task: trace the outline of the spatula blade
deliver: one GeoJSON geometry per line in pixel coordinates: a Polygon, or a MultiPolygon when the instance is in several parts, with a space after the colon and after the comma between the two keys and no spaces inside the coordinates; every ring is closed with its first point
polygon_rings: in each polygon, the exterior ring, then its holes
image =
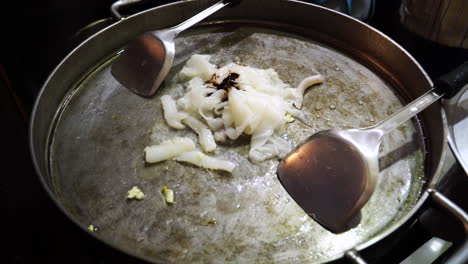
{"type": "Polygon", "coordinates": [[[121,84],[134,93],[144,97],[152,97],[163,81],[167,74],[164,65],[166,62],[167,53],[166,48],[161,40],[150,33],[146,33],[138,37],[130,43],[128,45],[122,53],[111,66],[111,73],[121,84]]]}
{"type": "Polygon", "coordinates": [[[321,225],[334,233],[340,233],[348,230],[358,224],[360,220],[360,206],[359,202],[366,184],[366,168],[359,153],[349,144],[343,140],[336,137],[322,137],[312,136],[308,141],[300,146],[280,163],[277,168],[277,176],[284,187],[301,208],[321,225]]]}

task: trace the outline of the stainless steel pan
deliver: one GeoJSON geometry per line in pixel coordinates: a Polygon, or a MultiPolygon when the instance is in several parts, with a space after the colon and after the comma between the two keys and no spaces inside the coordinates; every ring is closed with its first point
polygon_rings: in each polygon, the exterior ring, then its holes
{"type": "MultiPolygon", "coordinates": [[[[68,55],[47,79],[36,101],[31,124],[31,149],[36,168],[46,188],[59,207],[74,221],[85,229],[91,224],[99,229],[92,234],[97,238],[125,252],[153,262],[176,263],[187,261],[193,263],[245,262],[270,263],[326,262],[346,256],[358,261],[358,252],[386,237],[403,224],[417,211],[429,196],[440,197],[433,187],[439,180],[446,151],[447,126],[441,105],[431,106],[420,115],[419,122],[410,122],[384,139],[381,162],[382,171],[376,193],[363,211],[361,225],[347,232],[337,235],[330,233],[311,220],[288,196],[274,174],[277,161],[272,160],[258,165],[251,164],[246,157],[247,142],[234,143],[219,147],[215,155],[237,162],[238,168],[230,175],[206,170],[170,161],[147,167],[143,161],[143,147],[179,135],[194,137],[190,131],[174,131],[164,124],[159,97],[165,94],[176,95],[182,93],[173,76],[193,53],[211,54],[214,62],[218,64],[234,61],[261,68],[274,68],[283,80],[294,86],[309,74],[322,73],[326,79],[324,84],[309,91],[305,97],[304,108],[310,127],[298,122],[286,127],[291,141],[299,142],[316,130],[334,127],[364,127],[389,115],[407,101],[415,98],[431,88],[431,81],[415,60],[392,40],[357,20],[323,8],[297,1],[275,0],[244,1],[237,7],[220,11],[210,21],[179,36],[176,42],[177,52],[173,68],[160,92],[153,99],[143,99],[126,90],[110,74],[110,64],[125,44],[142,32],[174,25],[207,6],[210,1],[182,1],[151,9],[123,19],[92,36],[68,55]],[[159,192],[165,184],[176,190],[176,205],[167,206],[159,192]],[[126,201],[126,191],[136,184],[147,194],[143,201],[126,201]]],[[[459,210],[459,217],[466,222],[466,216],[459,210]]]]}

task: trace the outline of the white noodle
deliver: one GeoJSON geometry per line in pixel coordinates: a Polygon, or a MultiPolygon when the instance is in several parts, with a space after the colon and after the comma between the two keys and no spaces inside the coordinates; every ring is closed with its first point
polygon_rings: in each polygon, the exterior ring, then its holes
{"type": "Polygon", "coordinates": [[[164,117],[169,126],[170,126],[177,129],[182,129],[186,127],[181,123],[182,119],[186,118],[188,114],[180,112],[177,109],[176,103],[170,96],[166,95],[165,95],[161,97],[161,102],[163,107],[164,117]]]}
{"type": "MultiPolygon", "coordinates": [[[[195,55],[189,59],[179,74],[180,79],[185,82],[186,92],[175,104],[174,100],[165,98],[163,104],[166,120],[171,127],[182,128],[184,123],[190,127],[198,135],[200,145],[205,152],[212,151],[217,147],[215,141],[222,142],[227,138],[234,140],[244,133],[252,136],[249,154],[250,161],[257,162],[276,157],[284,157],[291,147],[288,142],[280,137],[284,130],[287,115],[303,120],[304,116],[299,110],[302,106],[302,102],[305,90],[315,84],[323,82],[324,78],[320,75],[311,76],[303,80],[297,88],[291,88],[281,80],[276,72],[272,69],[258,69],[231,63],[219,68],[209,62],[210,55],[195,55]],[[218,85],[224,81],[230,80],[229,85],[222,87],[218,85]],[[232,77],[234,73],[238,76],[232,77]],[[181,110],[177,110],[177,105],[181,110]],[[224,80],[228,77],[233,78],[224,80]]],[[[186,157],[192,158],[197,157],[193,153],[186,157]]]]}
{"type": "Polygon", "coordinates": [[[208,152],[212,151],[216,148],[216,144],[212,133],[208,128],[207,126],[197,119],[191,116],[188,116],[187,118],[182,121],[189,126],[194,132],[198,134],[199,138],[200,145],[201,145],[204,151],[208,152]]]}
{"type": "Polygon", "coordinates": [[[203,168],[217,170],[223,170],[231,172],[235,169],[235,164],[231,162],[223,160],[208,156],[198,151],[193,151],[189,152],[185,152],[174,158],[174,160],[178,161],[187,162],[203,168]]]}
{"type": "Polygon", "coordinates": [[[154,163],[169,159],[170,159],[183,153],[188,151],[192,151],[196,148],[194,143],[191,139],[187,138],[181,138],[177,137],[170,140],[165,141],[158,145],[149,146],[144,149],[145,155],[145,161],[148,163],[154,163]]]}

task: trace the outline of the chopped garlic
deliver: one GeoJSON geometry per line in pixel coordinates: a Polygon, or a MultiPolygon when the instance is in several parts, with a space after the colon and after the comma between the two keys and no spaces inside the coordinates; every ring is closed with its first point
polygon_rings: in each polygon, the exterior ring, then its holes
{"type": "Polygon", "coordinates": [[[163,186],[163,189],[162,187],[161,191],[167,204],[173,204],[175,202],[174,199],[174,192],[173,190],[168,188],[167,186],[163,186]]]}
{"type": "Polygon", "coordinates": [[[229,161],[223,160],[208,156],[198,151],[193,151],[189,152],[185,152],[174,158],[174,160],[183,162],[187,162],[203,168],[217,170],[223,170],[231,172],[235,169],[235,164],[229,161]]]}
{"type": "Polygon", "coordinates": [[[127,199],[131,199],[142,200],[145,196],[143,192],[136,186],[133,186],[127,193],[127,199]]]}
{"type": "Polygon", "coordinates": [[[184,152],[191,151],[195,150],[195,143],[189,138],[185,138],[177,137],[170,140],[165,141],[158,145],[149,146],[144,149],[146,162],[151,163],[159,162],[165,160],[170,159],[184,152]]]}
{"type": "Polygon", "coordinates": [[[291,123],[295,121],[294,115],[293,117],[290,113],[286,113],[285,116],[286,121],[287,123],[291,123]]]}

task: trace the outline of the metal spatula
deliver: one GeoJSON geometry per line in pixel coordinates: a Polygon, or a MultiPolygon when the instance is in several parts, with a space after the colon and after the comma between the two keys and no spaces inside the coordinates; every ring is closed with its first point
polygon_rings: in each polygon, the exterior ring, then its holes
{"type": "Polygon", "coordinates": [[[237,3],[241,1],[220,1],[186,21],[176,26],[166,29],[148,32],[141,35],[127,45],[124,51],[111,67],[111,73],[120,83],[131,91],[143,97],[152,97],[163,81],[172,66],[175,52],[174,39],[179,33],[204,19],[232,2],[237,3]]]}
{"type": "Polygon", "coordinates": [[[383,136],[393,130],[442,97],[449,98],[456,94],[468,81],[468,61],[454,71],[438,79],[434,88],[397,112],[387,119],[372,127],[361,129],[350,129],[346,130],[334,129],[322,131],[313,135],[304,143],[291,153],[278,165],[277,174],[282,184],[294,200],[311,216],[320,224],[327,229],[336,233],[344,232],[357,224],[355,220],[361,209],[369,199],[374,191],[379,171],[378,155],[380,142],[383,136]]]}

